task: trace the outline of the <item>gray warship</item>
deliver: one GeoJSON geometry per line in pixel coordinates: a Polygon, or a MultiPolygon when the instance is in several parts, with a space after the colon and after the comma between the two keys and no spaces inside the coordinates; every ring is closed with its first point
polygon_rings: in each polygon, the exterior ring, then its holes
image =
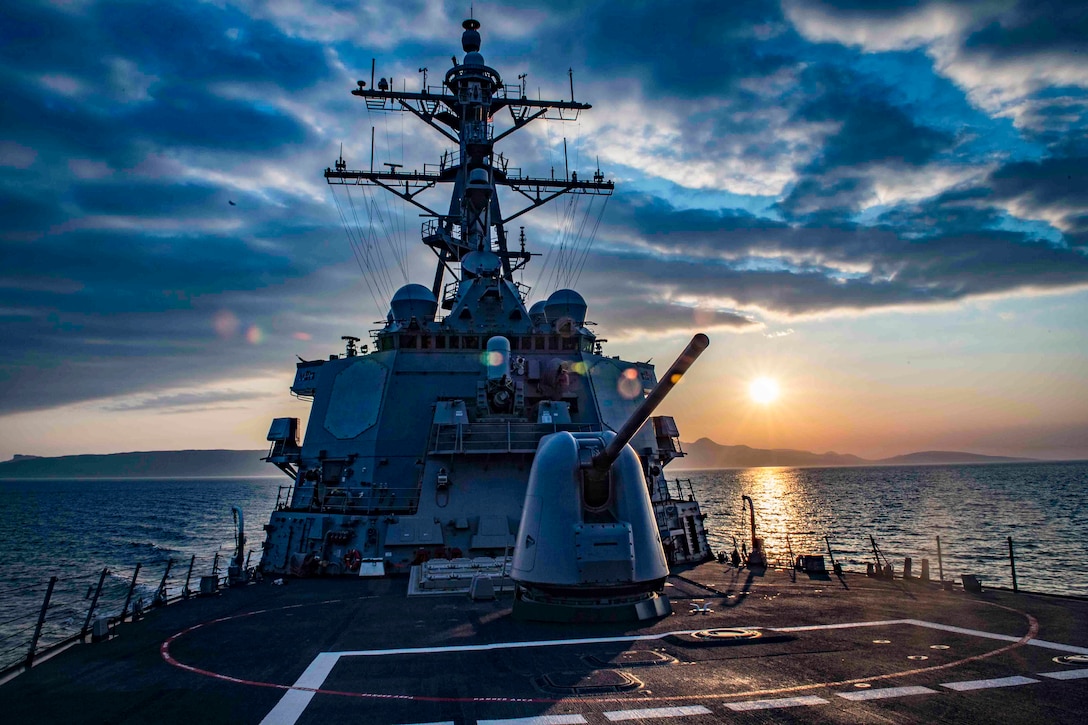
{"type": "Polygon", "coordinates": [[[519,617],[658,617],[668,612],[668,600],[659,596],[670,565],[699,563],[712,557],[698,503],[693,496],[673,496],[664,468],[682,454],[674,419],[650,414],[709,341],[698,334],[660,383],[651,364],[610,357],[586,321],[587,302],[576,290],[559,289],[528,307],[530,289],[514,278],[531,260],[522,230],[519,248],[511,249],[509,225],[521,215],[565,194],[611,195],[615,185],[598,170],[587,180],[565,171],[560,178],[525,175],[496,150],[497,143],[536,120],[574,120],[591,106],[572,100],[531,100],[521,84],[509,85],[483,60],[478,20],[463,22],[463,60],[447,70],[441,87],[413,92],[394,90],[387,79],[360,81],[353,92],[372,111],[409,113],[457,145],[438,162],[410,172],[388,163],[384,169],[350,170],[342,156],[324,174],[330,185],[373,185],[423,210],[422,241],[437,257],[432,285],[406,284],[393,295],[385,323],[361,348],[359,337],[345,336],[346,351],[323,360],[299,362],[291,393],[313,402],[304,441],[299,445],[300,419],[276,419],[269,430],[270,461],[292,478],[267,526],[261,566],[264,575],[367,576],[410,575],[413,596],[473,587],[474,593],[516,586],[519,617]],[[421,191],[449,186],[449,209],[435,211],[420,200],[421,191]],[[503,211],[500,189],[522,201],[515,211],[503,211]],[[509,113],[505,128],[496,119],[509,113]]]}
{"type": "Polygon", "coordinates": [[[1083,723],[1088,715],[1088,600],[995,589],[964,575],[963,586],[922,576],[860,576],[808,553],[785,567],[771,566],[752,525],[749,560],[727,562],[711,557],[698,501],[667,484],[664,467],[681,456],[675,423],[652,412],[709,342],[699,333],[658,381],[650,365],[608,357],[586,321],[587,302],[572,290],[559,290],[526,309],[527,291],[511,277],[532,255],[508,248],[507,222],[561,194],[609,194],[614,186],[598,172],[590,180],[538,178],[517,174],[492,153],[496,142],[536,119],[571,117],[589,106],[572,101],[529,101],[482,61],[477,20],[467,20],[462,38],[465,60],[452,66],[438,91],[397,92],[382,80],[353,90],[370,108],[410,112],[459,145],[438,167],[421,172],[349,170],[342,158],[324,174],[331,184],[374,184],[420,207],[419,191],[443,183],[453,185],[447,214],[426,210],[423,240],[438,258],[433,286],[407,285],[394,294],[387,319],[365,347],[348,335],[344,353],[299,364],[291,391],[313,403],[303,443],[297,418],[275,420],[267,460],[290,476],[267,525],[260,565],[248,568],[241,512],[236,510],[236,551],[226,575],[201,576],[201,596],[164,598],[139,615],[128,608],[50,650],[0,679],[0,708],[6,722],[167,723],[412,723],[418,725],[573,725],[624,722],[1083,723]],[[496,192],[505,187],[528,202],[504,218],[496,192]],[[498,134],[490,119],[506,106],[513,120],[498,134]]]}

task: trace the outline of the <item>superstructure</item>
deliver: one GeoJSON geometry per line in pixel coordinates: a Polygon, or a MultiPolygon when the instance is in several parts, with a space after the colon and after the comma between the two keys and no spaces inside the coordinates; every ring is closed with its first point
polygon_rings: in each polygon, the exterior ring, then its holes
{"type": "MultiPolygon", "coordinates": [[[[591,434],[593,451],[628,420],[658,382],[652,365],[608,356],[586,320],[587,302],[577,291],[562,288],[527,308],[529,289],[513,276],[531,260],[522,234],[518,248],[511,250],[508,230],[512,220],[564,194],[610,195],[615,185],[598,170],[587,180],[565,172],[559,177],[525,175],[495,150],[498,143],[535,120],[573,120],[590,105],[572,100],[526,99],[523,84],[508,86],[482,56],[478,21],[464,21],[463,59],[448,70],[440,87],[413,92],[394,90],[385,78],[352,90],[372,110],[410,113],[455,145],[438,162],[410,172],[390,163],[383,169],[350,170],[342,157],[324,173],[329,184],[377,186],[422,210],[422,241],[437,257],[432,285],[406,284],[393,295],[385,323],[363,347],[358,337],[347,336],[345,353],[299,364],[291,392],[313,401],[304,441],[299,445],[299,419],[276,419],[271,427],[269,460],[292,478],[267,528],[262,564],[265,573],[401,575],[428,562],[473,561],[476,570],[505,576],[516,551],[530,473],[545,435],[567,432],[573,437],[591,434]],[[419,193],[440,185],[452,187],[448,209],[439,212],[422,203],[419,193]],[[522,202],[516,212],[503,212],[500,188],[522,202]],[[509,113],[509,121],[500,129],[499,112],[509,113]]],[[[697,502],[672,496],[662,470],[682,453],[673,418],[658,415],[631,432],[639,482],[653,503],[649,548],[656,548],[672,564],[702,561],[711,556],[697,502]]],[[[603,529],[582,529],[578,535],[602,537],[595,549],[626,545],[603,529]]],[[[415,573],[424,588],[442,586],[434,563],[415,573]]],[[[608,525],[617,515],[590,515],[608,525]]]]}

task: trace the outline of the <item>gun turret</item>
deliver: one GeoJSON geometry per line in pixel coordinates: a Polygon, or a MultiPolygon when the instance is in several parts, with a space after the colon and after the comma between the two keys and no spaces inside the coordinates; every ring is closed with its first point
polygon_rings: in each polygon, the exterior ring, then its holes
{"type": "Polygon", "coordinates": [[[664,616],[672,611],[667,598],[661,594],[669,570],[641,462],[629,442],[710,341],[706,335],[698,334],[642,403],[617,431],[581,432],[560,431],[541,438],[532,465],[510,573],[519,588],[513,611],[515,617],[556,621],[636,621],[664,616]]]}
{"type": "Polygon", "coordinates": [[[697,358],[709,346],[709,338],[703,332],[695,335],[681,354],[634,413],[627,419],[604,449],[592,458],[591,466],[600,471],[607,471],[617,459],[620,453],[649,418],[660,403],[677,384],[697,358]]]}

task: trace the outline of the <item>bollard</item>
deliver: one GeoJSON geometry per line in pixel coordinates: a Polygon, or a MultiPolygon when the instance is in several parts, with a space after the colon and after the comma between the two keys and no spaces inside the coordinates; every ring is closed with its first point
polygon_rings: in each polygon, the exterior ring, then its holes
{"type": "Polygon", "coordinates": [[[92,643],[97,643],[105,641],[109,639],[110,630],[108,617],[99,617],[94,620],[92,629],[90,630],[92,643]]]}
{"type": "Polygon", "coordinates": [[[903,576],[903,580],[912,579],[912,557],[905,557],[904,561],[903,576]]]}
{"type": "Polygon", "coordinates": [[[922,581],[927,582],[930,580],[930,568],[929,561],[926,557],[921,560],[921,570],[920,577],[922,581]]]}

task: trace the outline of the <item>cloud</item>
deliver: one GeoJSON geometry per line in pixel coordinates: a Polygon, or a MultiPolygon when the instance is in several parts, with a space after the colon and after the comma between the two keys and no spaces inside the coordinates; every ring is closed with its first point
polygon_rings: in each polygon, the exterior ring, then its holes
{"type": "Polygon", "coordinates": [[[267,393],[247,391],[227,390],[212,390],[210,391],[187,392],[164,395],[154,395],[132,400],[123,400],[111,403],[107,403],[102,406],[105,410],[116,411],[157,410],[163,411],[178,410],[189,412],[219,407],[224,403],[228,403],[264,399],[268,397],[267,393]]]}
{"type": "Polygon", "coordinates": [[[746,214],[675,209],[660,199],[620,197],[613,206],[613,227],[590,256],[586,273],[623,280],[623,284],[666,299],[682,295],[690,306],[729,307],[750,318],[772,317],[789,318],[812,315],[941,305],[974,297],[1088,286],[1088,255],[1066,246],[1052,244],[1024,233],[985,227],[997,219],[996,213],[972,208],[946,210],[941,200],[899,210],[892,223],[873,225],[775,222],[746,214]]]}
{"type": "Polygon", "coordinates": [[[858,2],[843,6],[811,1],[787,0],[782,9],[798,31],[811,40],[860,47],[871,53],[924,48],[932,59],[935,69],[965,90],[972,103],[990,113],[1012,117],[1019,126],[1037,130],[1047,89],[1058,87],[1088,88],[1088,67],[1083,57],[1088,18],[1074,2],[1023,0],[960,2],[858,2]]]}
{"type": "Polygon", "coordinates": [[[1029,162],[1013,162],[995,170],[988,179],[993,199],[1004,203],[1009,211],[1018,217],[1043,219],[1059,230],[1083,237],[1088,231],[1088,155],[1078,157],[1050,158],[1029,162]]]}
{"type": "MultiPolygon", "coordinates": [[[[482,7],[485,57],[512,83],[525,72],[530,94],[569,98],[567,68],[574,68],[575,96],[595,105],[574,124],[531,124],[498,148],[529,174],[563,168],[563,138],[580,176],[598,163],[622,188],[608,205],[579,282],[605,337],[663,335],[694,326],[777,335],[779,319],[944,305],[976,297],[1083,287],[1088,207],[1084,194],[1086,87],[1073,64],[1079,20],[1063,15],[1068,31],[1046,21],[1046,11],[1008,3],[853,3],[832,7],[808,3],[685,3],[665,11],[651,1],[624,5],[540,2],[482,7]]],[[[301,2],[13,5],[0,28],[0,76],[7,97],[0,109],[0,335],[5,340],[0,413],[127,395],[121,405],[183,407],[178,386],[289,371],[295,355],[324,358],[345,332],[364,335],[403,279],[430,281],[434,259],[416,242],[417,211],[359,190],[338,190],[339,211],[320,174],[342,148],[351,168],[367,167],[371,126],[377,127],[375,158],[420,168],[449,145],[411,118],[373,112],[348,92],[378,57],[379,73],[412,87],[426,63],[434,86],[459,46],[461,6],[448,3],[301,2]],[[354,267],[339,210],[376,267],[365,281],[354,267]]],[[[524,216],[532,251],[546,252],[564,208],[524,216]]],[[[228,403],[233,386],[224,384],[185,405],[228,403]]],[[[449,199],[434,191],[418,198],[444,212],[449,199]]]]}

